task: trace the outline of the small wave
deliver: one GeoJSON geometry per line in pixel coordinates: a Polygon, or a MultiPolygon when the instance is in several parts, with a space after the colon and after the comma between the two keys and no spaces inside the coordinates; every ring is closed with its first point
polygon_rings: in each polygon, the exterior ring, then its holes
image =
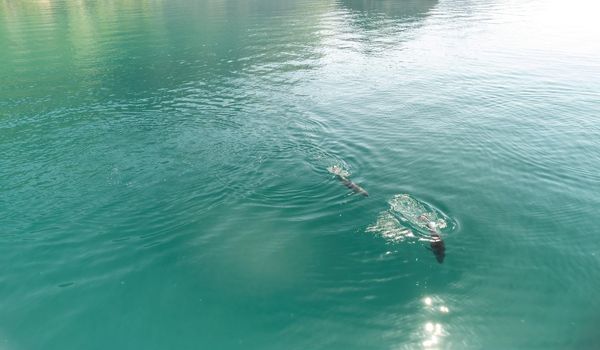
{"type": "Polygon", "coordinates": [[[408,237],[414,237],[414,235],[410,229],[401,225],[399,221],[388,211],[383,211],[378,217],[376,222],[372,225],[367,228],[367,232],[376,233],[380,235],[385,239],[390,242],[399,242],[403,240],[408,237]]]}

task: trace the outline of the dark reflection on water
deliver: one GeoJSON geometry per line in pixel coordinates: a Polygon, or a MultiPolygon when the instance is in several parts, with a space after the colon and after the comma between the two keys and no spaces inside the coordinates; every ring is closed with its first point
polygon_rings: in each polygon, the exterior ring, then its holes
{"type": "Polygon", "coordinates": [[[363,0],[338,0],[341,5],[351,10],[373,15],[384,15],[393,18],[412,18],[417,19],[427,14],[431,9],[435,7],[438,2],[438,0],[363,0]]]}
{"type": "MultiPolygon", "coordinates": [[[[4,80],[0,90],[4,98],[30,99],[57,95],[90,99],[104,99],[165,89],[173,89],[187,83],[213,83],[217,86],[228,79],[285,70],[290,71],[310,68],[315,64],[305,60],[318,58],[315,48],[320,41],[315,29],[318,19],[313,13],[305,15],[313,3],[286,1],[174,1],[110,3],[81,1],[44,1],[18,5],[4,0],[0,5],[4,15],[3,25],[0,36],[6,44],[0,55],[2,62],[19,62],[18,75],[4,80]],[[267,20],[271,27],[260,25],[267,20]]],[[[4,64],[0,69],[0,76],[8,77],[13,68],[4,64]]],[[[318,11],[319,5],[313,4],[318,11]]]]}
{"type": "Polygon", "coordinates": [[[368,55],[376,53],[380,53],[398,46],[412,38],[411,32],[423,25],[425,19],[437,4],[437,0],[418,1],[414,0],[401,1],[385,0],[341,0],[336,4],[346,13],[340,25],[343,29],[343,35],[338,36],[339,40],[345,41],[348,47],[368,55]]]}

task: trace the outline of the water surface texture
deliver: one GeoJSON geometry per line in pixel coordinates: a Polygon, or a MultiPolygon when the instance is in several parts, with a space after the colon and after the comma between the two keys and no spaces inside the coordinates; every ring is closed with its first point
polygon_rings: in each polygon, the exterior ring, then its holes
{"type": "Polygon", "coordinates": [[[589,349],[599,348],[600,272],[600,43],[599,6],[595,1],[513,0],[0,0],[0,349],[589,349]],[[392,239],[374,228],[379,224],[403,238],[397,217],[381,222],[394,197],[405,194],[424,202],[454,225],[443,233],[447,254],[441,265],[418,239],[392,239]],[[369,197],[353,194],[326,170],[335,164],[346,169],[351,180],[369,192],[369,197]]]}

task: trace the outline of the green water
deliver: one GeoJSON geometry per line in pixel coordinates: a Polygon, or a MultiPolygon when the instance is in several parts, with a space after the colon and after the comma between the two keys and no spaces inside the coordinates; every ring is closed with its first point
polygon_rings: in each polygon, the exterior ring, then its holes
{"type": "Polygon", "coordinates": [[[596,2],[553,0],[324,0],[0,0],[0,349],[597,349],[599,345],[600,223],[600,33],[596,2]],[[390,200],[403,193],[431,206],[456,226],[443,233],[447,256],[439,265],[422,236],[407,234],[391,211],[390,200]],[[342,165],[371,196],[354,195],[326,170],[333,165],[342,165]]]}

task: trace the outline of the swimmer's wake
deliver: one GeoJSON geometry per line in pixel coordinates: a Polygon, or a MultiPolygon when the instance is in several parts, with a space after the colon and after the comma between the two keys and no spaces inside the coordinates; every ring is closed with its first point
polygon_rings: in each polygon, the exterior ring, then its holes
{"type": "Polygon", "coordinates": [[[370,232],[378,233],[389,241],[394,243],[402,241],[406,238],[418,238],[419,241],[424,241],[429,243],[429,248],[432,252],[439,263],[443,262],[445,258],[445,244],[442,236],[442,232],[447,233],[454,230],[456,223],[441,211],[428,203],[418,200],[407,194],[400,194],[394,196],[389,202],[390,208],[381,213],[376,223],[366,229],[370,232]]]}

